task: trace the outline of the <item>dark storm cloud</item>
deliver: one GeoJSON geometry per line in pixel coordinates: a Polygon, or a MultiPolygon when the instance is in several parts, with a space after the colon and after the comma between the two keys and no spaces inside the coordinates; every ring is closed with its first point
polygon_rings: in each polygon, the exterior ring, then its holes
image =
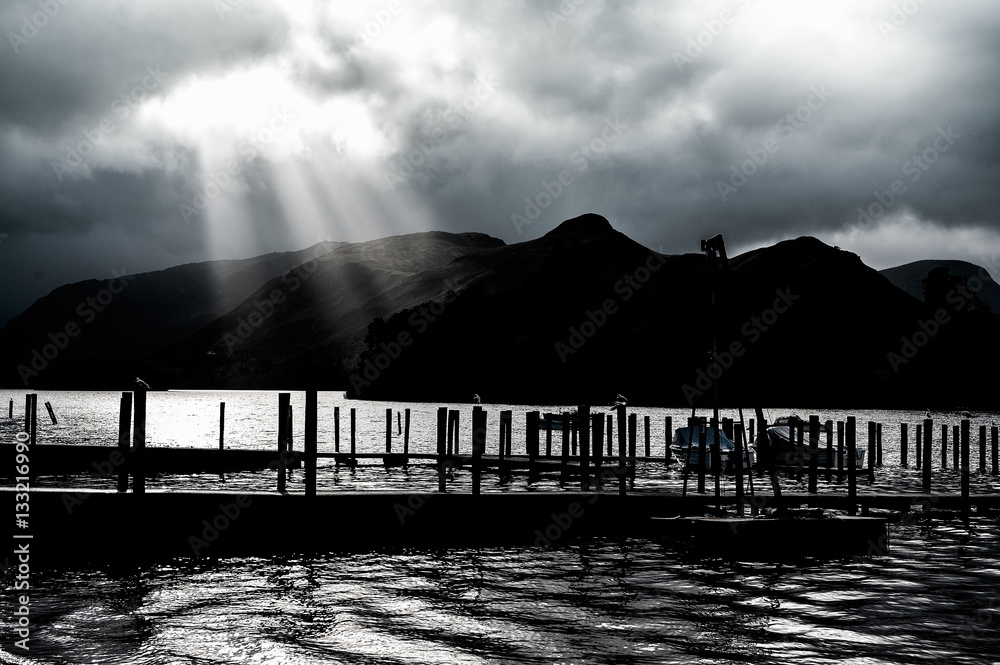
{"type": "MultiPolygon", "coordinates": [[[[581,212],[597,211],[640,242],[672,252],[696,251],[699,238],[722,231],[733,247],[746,248],[809,233],[852,250],[879,267],[943,254],[972,261],[1000,237],[996,214],[1000,176],[1000,79],[994,73],[1000,47],[1000,6],[927,0],[827,3],[733,0],[688,3],[496,0],[480,3],[375,0],[365,3],[218,2],[65,4],[25,42],[23,21],[40,11],[38,2],[16,2],[0,12],[3,30],[0,141],[5,158],[0,171],[0,255],[16,246],[38,248],[37,234],[48,234],[57,248],[76,235],[81,243],[99,243],[100,233],[121,233],[148,268],[247,251],[291,248],[320,238],[351,239],[430,228],[485,231],[511,242],[534,238],[581,212]],[[106,141],[68,174],[54,167],[106,117],[115,121],[106,141]],[[271,142],[266,123],[273,108],[285,108],[292,125],[271,142]],[[196,217],[178,212],[181,204],[198,208],[196,217]],[[150,67],[166,73],[160,82],[149,78],[150,67]],[[249,91],[239,75],[262,82],[249,91]],[[246,136],[264,137],[248,150],[246,136]],[[260,111],[237,120],[243,108],[260,111]]],[[[93,263],[76,256],[77,279],[108,271],[106,251],[95,251],[93,263]]],[[[57,257],[40,255],[33,263],[57,262],[57,257]]]]}

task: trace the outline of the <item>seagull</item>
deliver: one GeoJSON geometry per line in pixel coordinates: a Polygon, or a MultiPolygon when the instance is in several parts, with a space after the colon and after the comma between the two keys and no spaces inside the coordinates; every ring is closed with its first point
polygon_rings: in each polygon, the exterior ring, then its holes
{"type": "Polygon", "coordinates": [[[928,409],[926,409],[925,413],[925,417],[930,418],[932,417],[932,414],[930,410],[928,409]]]}
{"type": "Polygon", "coordinates": [[[144,390],[151,390],[150,386],[140,378],[136,376],[135,383],[136,385],[144,390]]]}
{"type": "Polygon", "coordinates": [[[626,405],[627,403],[627,398],[620,394],[618,394],[615,401],[615,405],[626,405]]]}
{"type": "Polygon", "coordinates": [[[478,394],[474,394],[473,399],[474,404],[478,404],[477,405],[481,403],[481,399],[479,395],[478,394]]]}

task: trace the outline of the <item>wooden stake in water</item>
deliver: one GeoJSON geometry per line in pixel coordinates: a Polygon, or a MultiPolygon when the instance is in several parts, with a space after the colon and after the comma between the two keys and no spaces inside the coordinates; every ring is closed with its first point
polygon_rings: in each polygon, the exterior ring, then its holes
{"type": "Polygon", "coordinates": [[[705,494],[705,475],[707,456],[707,428],[705,418],[699,420],[699,443],[697,464],[698,468],[698,493],[705,494]]]}
{"type": "Polygon", "coordinates": [[[633,413],[629,415],[629,468],[628,472],[630,477],[634,481],[636,470],[637,422],[637,414],[633,413]]]}
{"type": "Polygon", "coordinates": [[[130,462],[132,469],[134,494],[144,494],[145,484],[144,454],[145,446],[146,404],[147,391],[141,388],[133,392],[134,402],[133,449],[130,462]]]}
{"type": "Polygon", "coordinates": [[[122,459],[122,463],[119,467],[117,481],[117,491],[123,493],[127,491],[129,466],[131,462],[129,452],[129,437],[131,426],[132,392],[122,392],[120,403],[118,449],[122,459]]]}
{"type": "Polygon", "coordinates": [[[611,460],[614,456],[613,443],[614,421],[614,417],[608,414],[606,426],[607,440],[607,457],[611,460]]]}
{"type": "Polygon", "coordinates": [[[1000,453],[1000,446],[998,446],[998,427],[996,426],[991,427],[991,441],[992,463],[992,475],[996,476],[1000,474],[1000,456],[997,455],[1000,453]]]}
{"type": "Polygon", "coordinates": [[[219,462],[219,470],[220,480],[225,480],[225,461],[224,454],[225,420],[225,403],[224,401],[220,403],[219,428],[219,454],[218,458],[219,462]]]}
{"type": "Polygon", "coordinates": [[[665,463],[668,464],[671,462],[671,448],[670,448],[672,432],[672,416],[666,416],[665,420],[664,443],[665,452],[664,457],[665,463]]]}
{"type": "Polygon", "coordinates": [[[650,420],[650,416],[644,416],[644,454],[647,458],[651,456],[651,441],[650,420]]]}
{"type": "Polygon", "coordinates": [[[570,453],[570,448],[569,431],[571,427],[571,420],[569,412],[562,412],[562,422],[563,426],[562,433],[562,440],[560,466],[560,480],[563,481],[568,477],[568,468],[570,453]]]}
{"type": "Polygon", "coordinates": [[[602,456],[604,425],[604,415],[599,413],[592,415],[592,454],[594,466],[594,470],[595,486],[601,487],[601,478],[602,456]]]}
{"type": "Polygon", "coordinates": [[[473,411],[472,470],[472,491],[474,496],[479,496],[481,489],[481,458],[486,444],[487,428],[487,422],[486,413],[481,406],[474,406],[473,411]]]}
{"type": "Polygon", "coordinates": [[[981,425],[979,429],[979,473],[984,474],[986,470],[986,459],[987,455],[986,450],[986,425],[981,425]]]}
{"type": "Polygon", "coordinates": [[[915,448],[915,466],[918,471],[922,468],[922,425],[918,424],[916,425],[915,448]]]}
{"type": "MultiPolygon", "coordinates": [[[[626,471],[626,430],[627,424],[626,405],[618,405],[616,408],[616,416],[618,423],[618,432],[619,448],[618,454],[619,496],[625,496],[627,492],[626,471]]],[[[609,444],[610,442],[610,428],[609,426],[609,444]]]]}
{"type": "MultiPolygon", "coordinates": [[[[941,430],[941,469],[947,469],[948,465],[948,458],[947,454],[948,444],[948,425],[943,424],[941,430]]],[[[956,445],[957,443],[957,436],[956,438],[956,445]]]]}
{"type": "Polygon", "coordinates": [[[734,464],[736,491],[735,491],[737,510],[738,516],[743,516],[744,512],[743,461],[744,463],[743,425],[739,423],[735,423],[733,432],[734,452],[734,464]]]}
{"type": "Polygon", "coordinates": [[[967,515],[970,511],[970,481],[969,477],[970,473],[970,421],[964,418],[961,422],[961,456],[960,460],[961,466],[961,484],[962,512],[967,515]]]}
{"type": "Polygon", "coordinates": [[[932,437],[933,419],[925,419],[923,425],[923,464],[922,491],[925,493],[931,493],[932,449],[932,437]]]}
{"type": "Polygon", "coordinates": [[[352,461],[352,467],[353,469],[353,464],[356,460],[356,408],[352,407],[350,410],[350,450],[352,461]]]}
{"type": "Polygon", "coordinates": [[[404,412],[405,416],[405,424],[403,433],[404,439],[404,455],[408,455],[409,451],[409,445],[410,423],[411,412],[409,408],[406,408],[404,412]]]}
{"type": "Polygon", "coordinates": [[[286,465],[288,445],[288,413],[290,405],[290,393],[278,393],[279,402],[278,409],[277,456],[277,490],[280,494],[286,491],[286,465]]]}
{"type": "Polygon", "coordinates": [[[318,429],[318,390],[307,390],[305,400],[304,448],[305,460],[305,474],[304,478],[305,488],[306,497],[316,497],[317,465],[318,429]]]}
{"type": "Polygon", "coordinates": [[[857,491],[856,482],[857,484],[856,473],[857,462],[856,447],[856,421],[854,416],[848,416],[846,423],[846,432],[845,430],[847,453],[848,479],[848,503],[849,515],[857,515],[857,510],[856,501],[857,491]]]}
{"type": "Polygon", "coordinates": [[[817,484],[819,427],[819,417],[812,414],[809,418],[809,467],[808,492],[812,494],[817,493],[817,484]]]}
{"type": "Polygon", "coordinates": [[[578,408],[577,417],[579,424],[580,457],[581,479],[581,489],[585,490],[589,489],[589,470],[590,448],[590,406],[581,404],[578,408]]]}
{"type": "Polygon", "coordinates": [[[448,410],[447,407],[439,407],[437,413],[437,445],[438,467],[438,492],[446,492],[447,447],[448,410]]]}
{"type": "Polygon", "coordinates": [[[900,459],[902,467],[908,467],[908,427],[907,423],[900,423],[900,459]]]}
{"type": "Polygon", "coordinates": [[[959,448],[960,434],[960,425],[954,425],[952,430],[953,434],[952,441],[953,439],[953,466],[958,470],[960,463],[960,452],[959,448]]]}
{"type": "Polygon", "coordinates": [[[386,424],[385,433],[386,453],[391,453],[392,443],[392,408],[386,408],[386,424]]]}
{"type": "Polygon", "coordinates": [[[548,459],[552,457],[552,420],[555,414],[547,414],[546,417],[545,429],[546,435],[546,451],[545,455],[548,459]]]}
{"type": "Polygon", "coordinates": [[[883,457],[882,450],[883,452],[882,441],[882,424],[877,422],[876,427],[876,448],[877,456],[876,463],[878,467],[883,467],[883,457]]]}
{"type": "Polygon", "coordinates": [[[868,421],[868,437],[867,458],[868,478],[870,484],[875,481],[875,473],[874,469],[876,460],[876,447],[877,429],[875,421],[868,421]]]}
{"type": "MultiPolygon", "coordinates": [[[[539,457],[540,452],[539,448],[540,444],[539,439],[539,426],[541,415],[539,411],[529,411],[526,415],[526,441],[525,443],[526,453],[532,463],[539,457]]],[[[548,456],[551,456],[551,414],[547,420],[546,429],[548,456]]],[[[511,421],[508,426],[512,425],[512,412],[511,415],[511,421]]]]}
{"type": "Polygon", "coordinates": [[[9,398],[9,413],[8,417],[9,419],[13,419],[13,398],[9,398]]]}
{"type": "Polygon", "coordinates": [[[57,420],[53,410],[53,408],[50,402],[46,400],[45,405],[52,425],[57,425],[57,420]]]}
{"type": "Polygon", "coordinates": [[[340,407],[334,407],[334,451],[340,453],[340,407]]]}
{"type": "Polygon", "coordinates": [[[843,482],[844,461],[845,439],[845,425],[844,421],[837,421],[837,437],[838,441],[837,454],[838,482],[843,482]]]}

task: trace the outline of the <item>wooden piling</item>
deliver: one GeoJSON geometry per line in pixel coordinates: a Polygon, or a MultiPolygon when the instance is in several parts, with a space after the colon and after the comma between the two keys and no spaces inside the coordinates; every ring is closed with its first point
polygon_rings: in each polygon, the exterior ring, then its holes
{"type": "Polygon", "coordinates": [[[644,453],[647,458],[651,456],[651,439],[650,416],[644,416],[644,453]]]}
{"type": "MultiPolygon", "coordinates": [[[[707,424],[704,418],[699,419],[699,453],[697,462],[698,470],[698,493],[705,494],[705,471],[707,456],[707,424]]],[[[692,440],[691,445],[694,445],[692,440]]]]}
{"type": "Polygon", "coordinates": [[[279,401],[278,412],[279,413],[277,439],[277,490],[280,494],[286,491],[286,482],[287,478],[286,469],[286,465],[288,445],[288,413],[290,406],[290,393],[283,392],[278,394],[279,401]]]}
{"type": "Polygon", "coordinates": [[[411,412],[409,408],[406,408],[404,412],[405,418],[405,423],[403,432],[404,442],[404,455],[409,455],[409,444],[410,424],[411,412]]]}
{"type": "Polygon", "coordinates": [[[922,462],[923,458],[922,453],[922,424],[916,424],[915,443],[915,468],[919,471],[922,467],[922,462]]]}
{"type": "MultiPolygon", "coordinates": [[[[627,492],[626,471],[626,439],[627,435],[626,431],[627,423],[626,408],[623,404],[616,407],[616,414],[618,434],[618,470],[619,496],[625,496],[627,492]]],[[[610,442],[610,432],[611,428],[609,426],[609,444],[610,442]]]]}
{"type": "Polygon", "coordinates": [[[447,447],[448,411],[447,407],[438,407],[437,416],[437,444],[438,466],[438,492],[446,492],[447,447]]]}
{"type": "Polygon", "coordinates": [[[318,391],[314,389],[306,390],[305,401],[304,443],[305,469],[304,478],[306,497],[316,497],[318,431],[318,391]]]}
{"type": "Polygon", "coordinates": [[[147,390],[140,388],[133,393],[134,407],[133,440],[133,449],[130,458],[130,463],[133,479],[133,494],[144,494],[145,486],[144,452],[145,447],[146,403],[147,390]]]}
{"type": "Polygon", "coordinates": [[[908,467],[908,427],[907,423],[900,423],[900,462],[902,467],[908,467]]]}
{"type": "Polygon", "coordinates": [[[854,416],[849,416],[846,421],[846,427],[845,431],[847,454],[848,480],[848,507],[849,515],[857,515],[857,510],[856,500],[857,494],[857,486],[856,469],[857,465],[856,448],[856,421],[854,416]]]}
{"type": "Polygon", "coordinates": [[[868,421],[868,437],[867,460],[868,477],[869,483],[874,482],[875,478],[876,444],[877,429],[875,421],[868,421]]]}
{"type": "Polygon", "coordinates": [[[219,429],[219,448],[220,452],[224,450],[225,430],[225,401],[220,402],[219,429]]]}
{"type": "Polygon", "coordinates": [[[603,445],[604,421],[604,415],[599,413],[591,415],[592,423],[592,455],[594,467],[594,471],[595,485],[600,488],[601,484],[602,452],[603,445]]]}
{"type": "Polygon", "coordinates": [[[630,477],[634,482],[636,472],[637,428],[637,414],[633,413],[629,415],[629,462],[628,473],[630,477]]]}
{"type": "Polygon", "coordinates": [[[481,485],[482,465],[481,460],[486,443],[487,425],[487,414],[481,406],[474,406],[472,418],[473,429],[472,450],[472,492],[474,496],[478,496],[481,492],[481,485]]]}
{"type": "Polygon", "coordinates": [[[967,515],[970,511],[970,481],[969,477],[970,473],[970,421],[964,418],[961,422],[960,438],[961,436],[961,455],[960,459],[961,469],[961,488],[962,512],[967,515]]]}
{"type": "Polygon", "coordinates": [[[9,413],[8,417],[9,419],[13,419],[13,398],[9,398],[9,413]]]}
{"type": "Polygon", "coordinates": [[[402,434],[401,414],[398,410],[396,414],[397,416],[397,436],[402,434]]]}
{"type": "Polygon", "coordinates": [[[613,444],[614,422],[614,418],[612,415],[608,415],[606,424],[607,448],[607,456],[610,460],[614,457],[613,444]]]}
{"type": "Polygon", "coordinates": [[[352,463],[352,469],[356,458],[356,408],[352,407],[350,410],[350,451],[352,463]]]}
{"type": "Polygon", "coordinates": [[[555,414],[546,414],[545,432],[546,448],[545,455],[547,459],[552,457],[552,419],[555,414]]]}
{"type": "Polygon", "coordinates": [[[744,478],[743,469],[744,448],[743,439],[743,425],[736,422],[733,426],[733,435],[735,462],[735,482],[736,486],[735,490],[737,513],[740,517],[744,515],[744,493],[743,482],[744,478]]]}
{"type": "Polygon", "coordinates": [[[994,425],[991,429],[991,442],[992,464],[992,475],[996,476],[1000,474],[1000,456],[997,455],[1000,453],[1000,446],[998,446],[998,427],[994,425]]]}
{"type": "Polygon", "coordinates": [[[665,448],[664,460],[667,465],[671,462],[671,456],[672,418],[671,416],[666,416],[665,419],[664,442],[664,450],[665,448]]]}
{"type": "Polygon", "coordinates": [[[931,492],[932,450],[932,435],[933,419],[925,419],[923,425],[923,447],[922,492],[926,494],[931,492]]]}
{"type": "Polygon", "coordinates": [[[960,467],[960,448],[959,444],[960,440],[960,425],[954,425],[952,430],[953,452],[953,465],[956,470],[960,467]]]}
{"type": "MultiPolygon", "coordinates": [[[[539,425],[541,415],[539,411],[529,411],[526,415],[526,453],[532,463],[540,456],[539,425]]],[[[551,457],[551,429],[547,430],[547,456],[551,457]]],[[[547,428],[551,428],[551,415],[549,421],[547,428]]]]}
{"type": "Polygon", "coordinates": [[[581,490],[589,490],[590,460],[590,420],[590,408],[587,404],[578,406],[577,418],[579,426],[580,459],[581,481],[581,490]]]}
{"type": "Polygon", "coordinates": [[[720,425],[718,419],[713,417],[711,422],[714,440],[711,446],[711,469],[714,481],[714,493],[716,500],[716,510],[721,511],[721,485],[720,481],[721,473],[721,448],[720,425]]]}
{"type": "Polygon", "coordinates": [[[568,477],[568,467],[570,452],[570,434],[569,430],[571,426],[570,422],[571,418],[569,412],[563,412],[561,416],[562,420],[562,441],[560,459],[560,480],[563,481],[568,477]]]}
{"type": "Polygon", "coordinates": [[[809,417],[809,467],[808,492],[812,494],[817,493],[817,485],[819,427],[819,418],[816,414],[809,417]]]}
{"type": "Polygon", "coordinates": [[[883,456],[882,433],[882,423],[876,423],[876,454],[877,452],[876,464],[879,468],[883,466],[883,456]]]}
{"type": "Polygon", "coordinates": [[[118,469],[117,480],[117,492],[122,493],[127,492],[128,486],[129,448],[129,437],[131,426],[132,392],[123,392],[120,401],[118,449],[122,462],[118,469]]]}
{"type": "Polygon", "coordinates": [[[837,421],[837,437],[838,441],[837,450],[837,458],[838,478],[841,483],[843,479],[844,463],[845,437],[845,425],[844,421],[837,421]]]}
{"type": "Polygon", "coordinates": [[[453,454],[457,455],[461,452],[459,443],[460,439],[460,410],[449,410],[449,430],[448,451],[449,455],[453,454]]]}
{"type": "Polygon", "coordinates": [[[386,454],[391,453],[392,443],[392,409],[388,407],[385,411],[386,419],[385,438],[386,454]]]}
{"type": "Polygon", "coordinates": [[[340,407],[334,407],[334,451],[338,453],[340,452],[340,407]]]}
{"type": "Polygon", "coordinates": [[[33,449],[37,441],[37,393],[31,393],[31,412],[30,435],[30,448],[33,449]]]}
{"type": "Polygon", "coordinates": [[[57,425],[57,420],[52,407],[51,402],[47,401],[46,400],[45,405],[52,425],[57,425]]]}
{"type": "Polygon", "coordinates": [[[986,446],[986,425],[981,425],[979,429],[979,467],[978,469],[980,474],[984,474],[986,470],[986,459],[987,455],[986,446]]]}
{"type": "Polygon", "coordinates": [[[824,430],[826,437],[826,458],[827,478],[829,478],[829,473],[832,469],[833,463],[833,421],[829,419],[825,421],[824,430]]]}
{"type": "MultiPolygon", "coordinates": [[[[948,465],[947,451],[948,445],[948,424],[943,424],[941,428],[941,469],[947,469],[948,465]]],[[[957,437],[956,439],[956,445],[957,443],[957,437]]]]}
{"type": "Polygon", "coordinates": [[[27,393],[25,396],[24,423],[24,432],[30,435],[31,431],[31,393],[27,393]]]}

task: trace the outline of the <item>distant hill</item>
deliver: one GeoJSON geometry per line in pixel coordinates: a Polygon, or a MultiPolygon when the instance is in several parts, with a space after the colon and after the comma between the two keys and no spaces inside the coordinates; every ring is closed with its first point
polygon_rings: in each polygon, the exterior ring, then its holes
{"type": "Polygon", "coordinates": [[[895,285],[921,301],[924,301],[923,282],[934,268],[947,268],[950,274],[967,279],[971,277],[982,278],[985,272],[986,278],[978,295],[990,308],[994,314],[1000,315],[1000,286],[980,267],[969,262],[953,260],[921,260],[891,268],[885,269],[880,272],[895,285]]]}
{"type": "MultiPolygon", "coordinates": [[[[237,261],[194,264],[112,281],[79,283],[58,288],[0,330],[5,385],[22,387],[20,367],[45,366],[28,377],[30,387],[130,389],[137,374],[157,388],[339,389],[361,398],[467,402],[475,392],[491,403],[603,403],[622,392],[635,404],[709,407],[715,395],[726,405],[789,404],[835,407],[995,408],[995,381],[1000,369],[1000,321],[975,307],[948,311],[940,323],[940,303],[925,304],[853,255],[806,236],[749,252],[716,266],[702,253],[663,255],[634,242],[597,214],[570,219],[541,238],[511,245],[482,234],[419,233],[359,243],[328,243],[297,252],[237,261]],[[88,298],[111,300],[99,312],[88,298]],[[714,332],[718,354],[710,359],[714,332]]],[[[950,281],[937,272],[937,287],[950,281]]]]}

